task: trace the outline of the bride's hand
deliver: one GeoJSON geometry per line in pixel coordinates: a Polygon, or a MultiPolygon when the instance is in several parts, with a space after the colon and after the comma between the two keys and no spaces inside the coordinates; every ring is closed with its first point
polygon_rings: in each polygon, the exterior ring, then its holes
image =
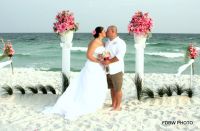
{"type": "Polygon", "coordinates": [[[103,61],[104,59],[102,55],[103,54],[98,54],[98,58],[96,58],[100,61],[103,61]]]}

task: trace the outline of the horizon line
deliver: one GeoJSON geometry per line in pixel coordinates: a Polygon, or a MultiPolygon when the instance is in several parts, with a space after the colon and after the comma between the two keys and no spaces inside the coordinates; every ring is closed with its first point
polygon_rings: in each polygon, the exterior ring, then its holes
{"type": "MultiPolygon", "coordinates": [[[[52,33],[56,34],[58,33],[50,32],[0,32],[0,34],[15,34],[16,33],[21,34],[19,33],[24,34],[26,33],[27,34],[34,34],[38,33],[45,34],[50,33],[48,34],[52,33]]],[[[199,33],[195,33],[187,32],[189,33],[183,32],[155,32],[150,34],[200,34],[200,31],[199,33]]],[[[74,32],[77,33],[86,33],[90,34],[92,32],[74,32]]],[[[120,35],[120,33],[123,34],[130,34],[127,32],[118,32],[120,35]]]]}

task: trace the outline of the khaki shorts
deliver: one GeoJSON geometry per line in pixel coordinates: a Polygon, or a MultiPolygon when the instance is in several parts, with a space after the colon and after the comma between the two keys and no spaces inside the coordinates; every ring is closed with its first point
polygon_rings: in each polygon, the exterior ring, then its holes
{"type": "Polygon", "coordinates": [[[107,74],[107,78],[108,86],[109,89],[114,88],[115,91],[117,91],[121,90],[123,81],[123,73],[121,72],[111,75],[109,74],[107,74]]]}

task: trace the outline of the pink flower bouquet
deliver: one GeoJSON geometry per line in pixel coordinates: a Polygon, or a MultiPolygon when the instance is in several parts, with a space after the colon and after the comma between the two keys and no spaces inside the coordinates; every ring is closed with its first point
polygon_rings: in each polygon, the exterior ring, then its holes
{"type": "Polygon", "coordinates": [[[105,50],[102,54],[103,59],[105,60],[109,60],[110,56],[110,52],[106,51],[105,50]]]}
{"type": "Polygon", "coordinates": [[[151,31],[153,24],[152,20],[153,19],[149,18],[148,13],[143,13],[140,11],[139,11],[135,13],[132,18],[128,26],[128,32],[131,34],[143,35],[148,36],[151,31]]]}
{"type": "Polygon", "coordinates": [[[15,52],[12,46],[12,43],[9,41],[7,41],[4,46],[3,51],[4,51],[4,55],[11,57],[13,56],[15,52]]]}
{"type": "Polygon", "coordinates": [[[78,30],[78,25],[79,24],[75,23],[75,21],[73,13],[68,10],[67,11],[63,11],[58,13],[56,17],[56,22],[55,22],[53,27],[54,31],[55,32],[59,34],[60,33],[62,33],[69,30],[74,30],[74,31],[78,30]]]}
{"type": "Polygon", "coordinates": [[[196,59],[194,58],[198,57],[198,52],[197,48],[192,45],[194,44],[189,44],[187,51],[188,57],[191,59],[196,59]]]}
{"type": "Polygon", "coordinates": [[[100,61],[109,60],[110,56],[110,52],[106,51],[102,52],[102,54],[98,54],[98,58],[100,61]]]}

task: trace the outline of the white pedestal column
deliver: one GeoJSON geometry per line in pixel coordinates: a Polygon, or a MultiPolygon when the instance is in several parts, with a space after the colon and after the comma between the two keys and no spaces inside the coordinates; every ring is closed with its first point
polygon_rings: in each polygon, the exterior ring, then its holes
{"type": "Polygon", "coordinates": [[[192,88],[193,84],[193,63],[189,66],[191,67],[190,78],[190,88],[192,88]]]}
{"type": "Polygon", "coordinates": [[[70,75],[70,50],[72,46],[73,35],[73,31],[67,31],[65,32],[61,34],[60,33],[61,41],[60,45],[62,48],[62,71],[69,79],[70,75]]]}
{"type": "Polygon", "coordinates": [[[141,79],[145,78],[144,77],[144,49],[146,46],[145,41],[146,43],[146,37],[141,35],[135,35],[134,33],[135,46],[135,50],[136,48],[135,53],[135,73],[138,74],[141,79]]]}

